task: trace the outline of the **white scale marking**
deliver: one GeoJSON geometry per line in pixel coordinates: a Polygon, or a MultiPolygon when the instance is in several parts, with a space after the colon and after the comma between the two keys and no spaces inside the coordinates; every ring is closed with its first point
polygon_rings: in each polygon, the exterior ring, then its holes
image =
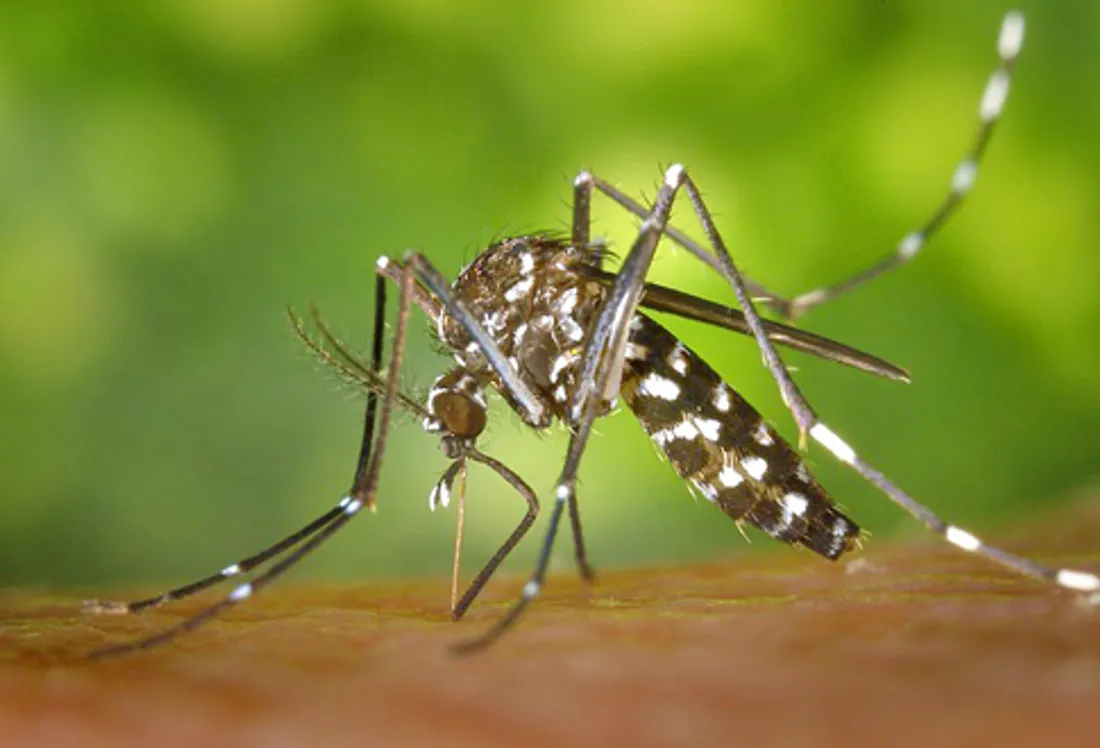
{"type": "Polygon", "coordinates": [[[1025,28],[1025,20],[1022,13],[1015,11],[1007,14],[1003,23],[998,41],[998,51],[1002,59],[1009,60],[1017,56],[1022,46],[1025,28]]]}
{"type": "Polygon", "coordinates": [[[448,314],[442,313],[436,318],[436,330],[439,340],[443,341],[447,340],[445,325],[448,318],[448,314]]]}
{"type": "Polygon", "coordinates": [[[528,329],[527,323],[521,323],[515,330],[513,337],[514,344],[517,348],[521,345],[528,329]]]}
{"type": "Polygon", "coordinates": [[[487,410],[488,405],[483,391],[479,388],[477,388],[468,393],[470,399],[474,402],[483,410],[487,410]]]}
{"type": "Polygon", "coordinates": [[[760,421],[754,433],[754,439],[760,446],[769,446],[774,443],[774,439],[766,423],[760,421]]]}
{"type": "Polygon", "coordinates": [[[992,74],[983,93],[979,109],[980,116],[983,121],[988,122],[999,116],[1002,110],[1008,94],[1010,78],[1004,70],[998,70],[992,74]]]}
{"type": "Polygon", "coordinates": [[[451,487],[444,481],[440,481],[433,490],[437,497],[437,503],[446,509],[449,505],[451,494],[451,487]]]}
{"type": "Polygon", "coordinates": [[[780,500],[780,504],[782,508],[782,513],[778,525],[775,529],[776,535],[791,528],[796,517],[803,517],[808,507],[808,501],[804,495],[795,492],[791,492],[783,496],[780,500]]]}
{"type": "Polygon", "coordinates": [[[785,509],[790,511],[794,515],[800,517],[804,516],[809,504],[808,500],[803,494],[792,492],[783,496],[780,500],[785,509]]]}
{"type": "Polygon", "coordinates": [[[578,342],[584,338],[584,331],[580,324],[575,321],[572,317],[566,316],[561,319],[560,326],[564,329],[567,339],[573,342],[578,342]]]}
{"type": "Polygon", "coordinates": [[[948,526],[945,532],[945,537],[948,542],[966,551],[973,552],[978,550],[982,544],[980,540],[972,534],[955,526],[948,526]]]}
{"type": "Polygon", "coordinates": [[[228,599],[234,602],[239,602],[244,600],[251,596],[253,589],[251,583],[246,583],[239,586],[231,592],[228,599]]]}
{"type": "Polygon", "coordinates": [[[549,331],[554,327],[555,321],[555,316],[548,314],[544,314],[534,319],[531,324],[537,330],[544,332],[549,331]]]}
{"type": "Polygon", "coordinates": [[[1100,590],[1100,577],[1090,573],[1067,569],[1062,569],[1057,572],[1056,579],[1057,583],[1064,587],[1085,592],[1092,592],[1100,590]]]}
{"type": "Polygon", "coordinates": [[[529,252],[525,252],[520,255],[520,272],[526,275],[531,274],[535,266],[533,255],[529,252]]]}
{"type": "Polygon", "coordinates": [[[830,550],[834,553],[838,552],[844,545],[850,526],[848,522],[842,519],[838,519],[832,529],[833,543],[830,550]]]}
{"type": "Polygon", "coordinates": [[[241,573],[241,569],[238,564],[234,563],[226,567],[220,572],[223,577],[230,577],[235,576],[241,573]]]}
{"type": "Polygon", "coordinates": [[[680,396],[682,389],[676,382],[651,371],[641,382],[639,386],[639,392],[644,395],[669,401],[674,401],[680,396]]]}
{"type": "Polygon", "coordinates": [[[699,434],[698,428],[691,422],[687,420],[683,420],[671,429],[673,436],[680,439],[689,440],[696,438],[699,434]]]}
{"type": "Polygon", "coordinates": [[[575,308],[578,300],[578,291],[576,287],[571,287],[560,296],[558,304],[558,311],[563,316],[567,316],[571,315],[575,308]]]}
{"type": "Polygon", "coordinates": [[[680,164],[674,164],[665,171],[665,184],[669,187],[674,189],[679,187],[683,180],[684,172],[684,167],[680,164]]]}
{"type": "Polygon", "coordinates": [[[719,490],[714,486],[708,482],[692,479],[690,482],[692,486],[702,494],[705,499],[713,503],[717,500],[719,490]]]}
{"type": "Polygon", "coordinates": [[[924,235],[916,230],[905,235],[899,243],[897,250],[898,255],[905,260],[911,259],[922,249],[924,242],[924,235]]]}
{"type": "Polygon", "coordinates": [[[746,473],[756,481],[761,481],[766,472],[768,466],[766,460],[758,456],[747,456],[741,460],[741,467],[746,473]]]}
{"type": "Polygon", "coordinates": [[[557,383],[563,371],[577,360],[578,354],[570,352],[562,354],[556,358],[552,366],[549,377],[551,383],[557,383]]]}
{"type": "Polygon", "coordinates": [[[951,186],[952,191],[958,194],[962,194],[967,192],[972,188],[977,176],[977,164],[973,161],[968,159],[959,163],[952,177],[951,186]]]}
{"type": "Polygon", "coordinates": [[[827,449],[839,460],[847,464],[853,464],[856,458],[855,451],[828,427],[819,422],[810,429],[810,435],[827,449]]]}
{"type": "Polygon", "coordinates": [[[504,296],[507,301],[515,302],[525,297],[531,291],[534,280],[532,277],[527,277],[515,283],[505,292],[504,296]]]}
{"type": "Polygon", "coordinates": [[[505,314],[504,310],[498,309],[489,314],[482,320],[484,326],[490,335],[494,336],[504,329],[506,325],[504,320],[505,314]]]}
{"type": "Polygon", "coordinates": [[[699,435],[698,428],[688,419],[692,418],[689,416],[682,420],[675,425],[671,427],[654,432],[651,437],[654,441],[663,446],[672,441],[678,439],[691,441],[699,435]]]}
{"type": "Polygon", "coordinates": [[[687,375],[688,363],[685,353],[685,349],[681,343],[677,342],[676,346],[673,349],[668,355],[666,361],[674,370],[682,376],[687,375]]]}
{"type": "Polygon", "coordinates": [[[625,350],[625,359],[637,361],[645,360],[647,357],[649,352],[647,347],[643,345],[627,342],[625,350]]]}
{"type": "Polygon", "coordinates": [[[743,482],[743,477],[730,465],[724,465],[718,475],[718,479],[721,484],[728,488],[735,488],[743,482]]]}
{"type": "Polygon", "coordinates": [[[719,382],[715,389],[712,401],[715,408],[720,412],[725,413],[730,410],[731,404],[729,393],[725,383],[719,382]]]}
{"type": "Polygon", "coordinates": [[[362,501],[358,499],[352,499],[344,508],[344,513],[349,516],[357,513],[362,507],[362,501]]]}
{"type": "Polygon", "coordinates": [[[704,438],[712,442],[716,442],[719,437],[721,429],[721,422],[715,419],[695,417],[695,424],[704,438]]]}
{"type": "Polygon", "coordinates": [[[434,403],[437,397],[446,393],[447,389],[439,385],[439,382],[447,375],[445,374],[438,376],[429,392],[426,405],[427,409],[434,412],[434,403]]]}

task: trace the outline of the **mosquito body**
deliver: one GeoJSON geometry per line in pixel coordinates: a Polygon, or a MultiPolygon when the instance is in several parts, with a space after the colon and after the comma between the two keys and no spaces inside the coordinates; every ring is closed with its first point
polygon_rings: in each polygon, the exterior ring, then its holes
{"type": "Polygon", "coordinates": [[[668,168],[652,205],[644,206],[587,171],[574,180],[572,229],[568,237],[537,235],[508,238],[487,248],[451,284],[419,253],[377,260],[375,339],[370,364],[362,364],[319,323],[322,342],[311,340],[295,317],[296,328],[309,346],[345,377],[368,390],[363,440],[351,489],[332,509],[284,540],[209,577],[156,597],[128,604],[93,603],[100,612],[129,613],[182,597],[273,562],[216,604],[154,637],[101,650],[100,655],[117,654],[165,642],[253,595],[326,540],[366,507],[372,509],[393,409],[402,407],[418,415],[454,461],[430,492],[430,506],[445,505],[468,460],[488,465],[526,498],[528,513],[453,609],[460,618],[502,560],[532,524],[539,507],[533,491],[514,473],[477,450],[475,443],[486,424],[486,393],[495,390],[529,427],[541,431],[560,421],[569,431],[568,448],[555,489],[546,533],[534,570],[515,605],[483,635],[456,648],[467,652],[493,643],[540,593],[563,515],[568,511],[580,575],[591,579],[575,490],[579,466],[594,425],[621,397],[682,478],[729,517],[754,525],[773,537],[835,560],[853,547],[860,535],[857,525],[838,510],[800,457],[706,362],[640,310],[644,307],[683,316],[752,336],[797,425],[801,444],[810,438],[879,489],[889,499],[954,546],[1021,573],[1100,599],[1100,578],[1090,572],[1049,567],[985,543],[971,533],[942,520],[875,469],[815,414],[774,347],[778,344],[893,379],[907,380],[904,370],[842,344],[759,316],[754,298],[789,320],[913,259],[955,211],[975,182],[978,166],[1003,107],[1025,28],[1021,13],[1007,15],[998,42],[999,63],[980,98],[978,128],[973,145],[956,167],[947,196],[920,229],[905,234],[889,257],[844,281],[786,300],[740,275],[693,180],[679,164],[668,168]],[[438,378],[422,406],[397,389],[411,305],[421,308],[458,365],[438,378]],[[661,238],[678,243],[727,281],[737,302],[737,310],[645,281],[661,238]],[[637,236],[616,274],[604,270],[602,245],[589,237],[592,193],[602,193],[642,220],[637,236]],[[709,250],[667,224],[675,198],[685,194],[706,235],[709,250]],[[389,360],[382,373],[385,289],[392,281],[400,290],[389,360]]]}
{"type": "MultiPolygon", "coordinates": [[[[678,472],[696,491],[736,521],[746,521],[776,538],[804,546],[833,560],[852,547],[859,530],[854,523],[839,513],[796,452],[701,358],[650,317],[636,312],[629,323],[622,364],[621,397],[678,472]]],[[[439,339],[454,352],[467,378],[495,388],[534,429],[547,429],[554,419],[576,427],[569,405],[577,395],[584,344],[610,291],[597,277],[603,253],[546,235],[511,237],[490,247],[463,271],[451,289],[478,321],[541,407],[537,418],[525,413],[490,367],[481,346],[455,318],[442,314],[438,320],[439,339]]],[[[886,364],[852,350],[849,355],[873,370],[891,371],[886,364]]],[[[820,338],[817,354],[829,357],[840,345],[820,338]]]]}

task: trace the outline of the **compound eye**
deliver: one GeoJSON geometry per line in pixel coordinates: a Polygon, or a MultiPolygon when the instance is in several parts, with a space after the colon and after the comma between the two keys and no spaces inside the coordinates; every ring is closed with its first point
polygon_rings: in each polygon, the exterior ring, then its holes
{"type": "Polygon", "coordinates": [[[453,392],[445,392],[434,396],[432,403],[432,408],[437,418],[441,421],[444,431],[465,439],[474,439],[480,435],[486,426],[487,416],[484,408],[468,396],[453,392]]]}

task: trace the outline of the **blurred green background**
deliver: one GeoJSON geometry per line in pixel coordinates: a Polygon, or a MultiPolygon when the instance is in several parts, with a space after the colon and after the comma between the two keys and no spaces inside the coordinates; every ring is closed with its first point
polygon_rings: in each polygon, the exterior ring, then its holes
{"type": "MultiPolygon", "coordinates": [[[[938,203],[976,125],[977,101],[993,66],[1004,2],[710,0],[550,3],[332,0],[173,0],[152,4],[5,2],[0,15],[0,450],[0,582],[7,584],[175,583],[210,572],[294,529],[338,500],[352,475],[362,403],[305,354],[285,322],[283,305],[318,302],[335,328],[360,348],[369,340],[373,259],[415,246],[452,275],[485,244],[501,234],[567,227],[571,177],[583,166],[637,195],[652,195],[663,165],[683,160],[702,187],[743,270],[779,291],[795,293],[841,277],[883,255],[938,203]]],[[[1100,4],[1029,2],[1027,40],[1007,109],[969,204],[913,266],[806,318],[805,325],[907,366],[915,377],[908,387],[791,354],[804,390],[829,424],[897,482],[935,509],[987,536],[1080,499],[1100,474],[1099,419],[1100,157],[1100,4]]],[[[732,524],[710,506],[694,501],[627,412],[602,422],[583,464],[581,498],[592,558],[600,568],[750,552],[732,524]]],[[[375,516],[363,516],[301,569],[302,575],[349,578],[448,574],[455,509],[430,515],[427,493],[446,463],[434,440],[405,418],[394,435],[375,516]]],[[[790,423],[750,340],[674,320],[672,326],[789,435],[790,423]]],[[[561,432],[536,437],[499,406],[482,445],[548,496],[565,449],[561,432]]],[[[522,515],[522,502],[491,473],[473,469],[467,515],[467,570],[486,558],[522,515]]],[[[876,540],[923,530],[814,446],[809,454],[822,480],[876,540]]],[[[669,251],[657,261],[657,279],[725,300],[730,294],[683,252],[669,251]]],[[[444,366],[418,313],[406,381],[423,388],[444,366]]],[[[596,229],[623,250],[635,223],[602,200],[595,205],[596,229]]],[[[752,533],[754,551],[795,553],[752,533]]],[[[539,544],[532,537],[510,567],[519,571],[539,544]]],[[[555,566],[572,564],[566,539],[555,566]]]]}

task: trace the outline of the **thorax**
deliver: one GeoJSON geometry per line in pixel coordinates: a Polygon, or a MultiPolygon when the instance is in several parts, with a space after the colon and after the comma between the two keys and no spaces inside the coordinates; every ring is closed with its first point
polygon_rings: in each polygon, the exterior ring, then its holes
{"type": "MultiPolygon", "coordinates": [[[[555,417],[563,419],[576,385],[584,342],[606,294],[605,287],[579,273],[584,265],[599,264],[599,253],[589,248],[575,249],[566,241],[538,235],[508,239],[491,246],[464,269],[452,287],[456,296],[476,318],[524,382],[545,407],[545,417],[536,423],[524,416],[532,427],[547,428],[555,417]]],[[[438,336],[453,352],[458,363],[485,384],[495,387],[516,411],[524,414],[487,362],[480,346],[455,319],[444,313],[438,321],[438,336]]]]}

